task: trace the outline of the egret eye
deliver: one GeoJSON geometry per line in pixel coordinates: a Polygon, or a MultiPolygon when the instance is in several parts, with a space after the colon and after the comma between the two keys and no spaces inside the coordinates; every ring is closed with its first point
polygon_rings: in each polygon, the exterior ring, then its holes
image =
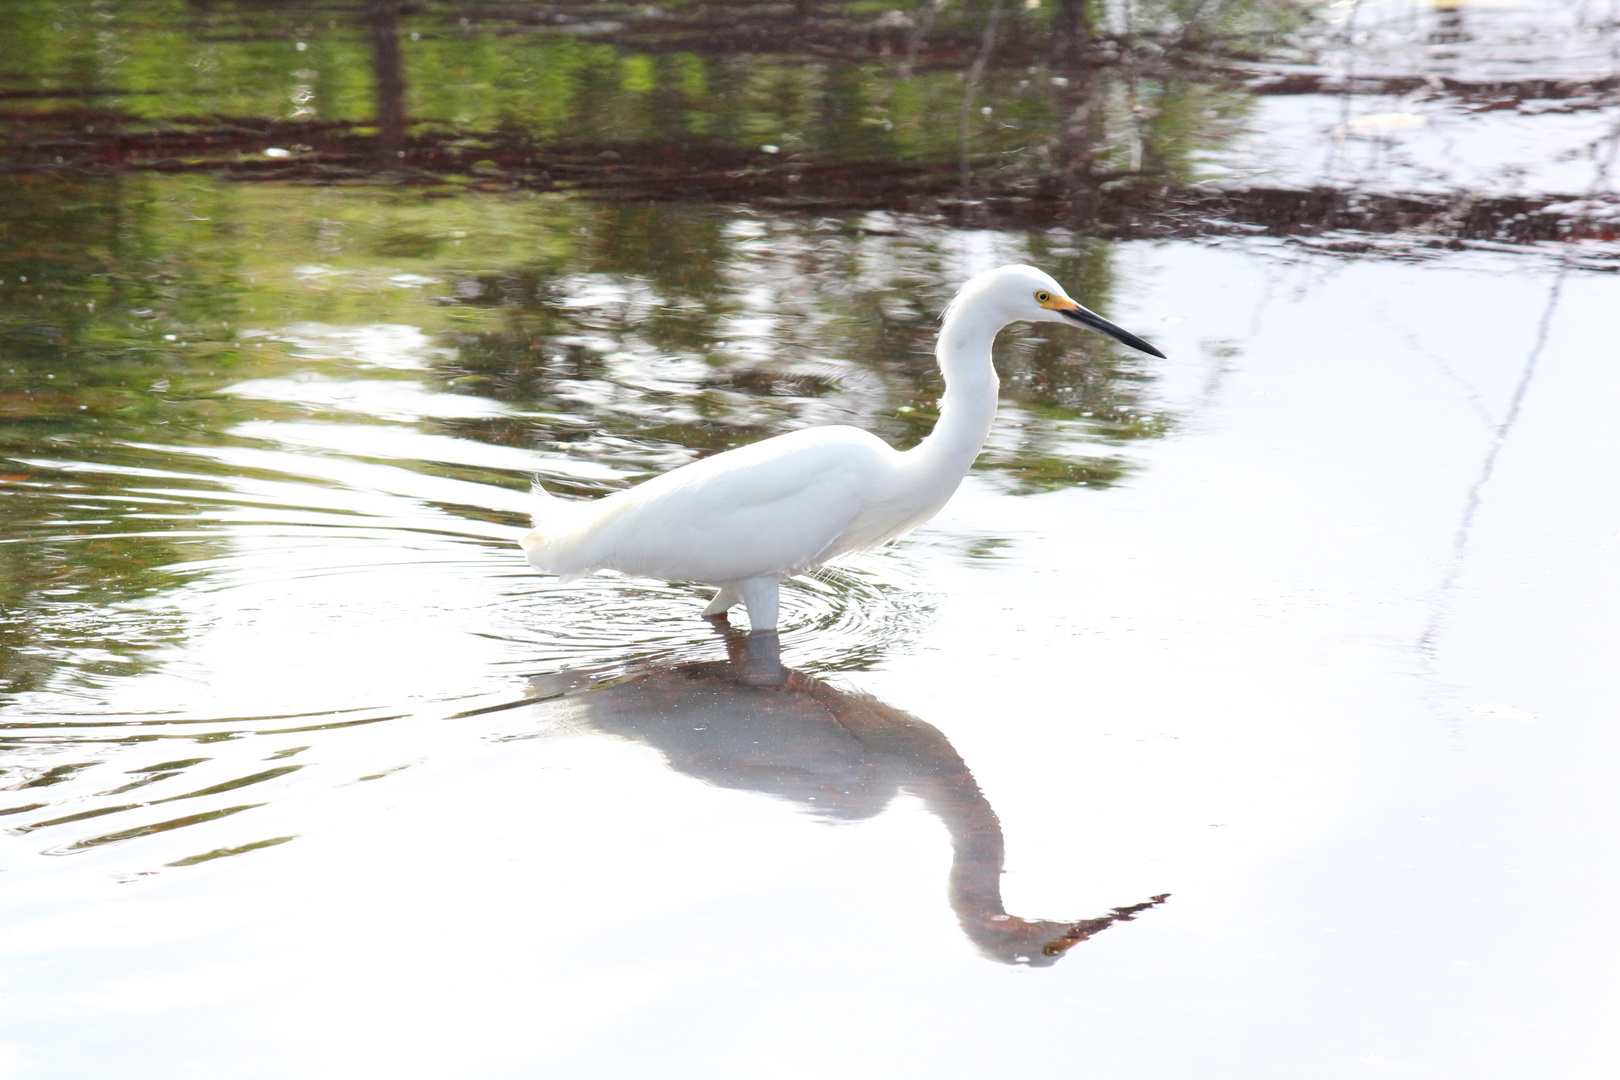
{"type": "Polygon", "coordinates": [[[1044,304],[1051,300],[1051,294],[1044,290],[1035,292],[1035,298],[1039,304],[1044,304]]]}

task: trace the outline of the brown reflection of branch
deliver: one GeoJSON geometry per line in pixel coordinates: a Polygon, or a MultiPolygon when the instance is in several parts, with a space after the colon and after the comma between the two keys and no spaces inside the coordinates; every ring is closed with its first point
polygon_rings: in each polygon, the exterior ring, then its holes
{"type": "Polygon", "coordinates": [[[367,0],[365,18],[369,33],[372,53],[376,118],[378,133],[376,148],[379,157],[397,161],[406,150],[405,84],[399,34],[400,0],[367,0]]]}
{"type": "Polygon", "coordinates": [[[181,130],[111,131],[89,139],[64,133],[59,126],[114,124],[117,114],[78,109],[14,122],[9,141],[0,151],[0,171],[13,175],[64,171],[214,173],[238,180],[334,182],[384,175],[391,183],[460,184],[473,188],[568,190],[612,202],[715,201],[789,212],[832,214],[885,210],[1001,228],[1040,229],[1071,223],[1115,239],[1189,237],[1229,234],[1313,237],[1331,231],[1362,232],[1322,246],[1343,253],[1461,246],[1468,241],[1527,244],[1548,241],[1620,239],[1612,197],[1558,194],[1482,198],[1474,194],[1389,194],[1338,188],[1218,188],[1154,184],[1100,186],[1109,176],[1091,171],[1091,143],[1079,109],[1087,100],[1085,86],[1074,91],[1067,142],[1054,141],[1054,157],[1066,162],[1066,176],[1012,177],[978,174],[974,202],[961,201],[959,163],[859,162],[786,162],[754,148],[623,142],[544,147],[471,143],[455,132],[422,132],[413,137],[406,159],[376,159],[376,141],[350,121],[277,122],[247,117],[220,117],[217,125],[181,130]],[[264,146],[309,146],[289,159],[258,157],[264,146]],[[495,166],[491,174],[466,181],[479,164],[495,166]],[[1085,206],[1095,206],[1093,224],[1085,225],[1085,206]],[[610,147],[617,159],[606,165],[600,154],[610,147]]]}
{"type": "Polygon", "coordinates": [[[913,795],[946,826],[954,849],[947,896],[964,932],[984,956],[1004,963],[1049,966],[1077,943],[1166,899],[1167,893],[1094,919],[1075,922],[1026,919],[1006,913],[1001,894],[1005,849],[1001,824],[961,757],[938,730],[867,695],[838,689],[781,665],[775,633],[745,634],[727,629],[728,660],[658,669],[570,699],[598,731],[632,738],[660,750],[672,768],[710,784],[782,797],[829,819],[860,820],[877,816],[901,791],[913,795]]]}

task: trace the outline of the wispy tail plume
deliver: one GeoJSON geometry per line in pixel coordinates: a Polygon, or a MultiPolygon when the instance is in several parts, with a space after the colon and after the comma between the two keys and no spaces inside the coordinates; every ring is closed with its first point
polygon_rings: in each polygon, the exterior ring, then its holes
{"type": "Polygon", "coordinates": [[[538,479],[533,479],[530,490],[532,498],[531,519],[532,530],[520,539],[520,546],[526,551],[531,551],[540,544],[548,527],[554,522],[564,502],[546,490],[538,479]]]}

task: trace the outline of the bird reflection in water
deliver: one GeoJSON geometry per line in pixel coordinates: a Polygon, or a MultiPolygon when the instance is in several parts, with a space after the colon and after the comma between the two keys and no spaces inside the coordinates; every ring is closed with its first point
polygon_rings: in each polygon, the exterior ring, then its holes
{"type": "MultiPolygon", "coordinates": [[[[674,770],[714,785],[778,796],[826,818],[851,821],[875,817],[902,791],[914,796],[947,827],[953,848],[948,897],[964,932],[986,957],[1005,963],[1046,967],[1096,933],[1166,900],[1167,894],[1079,922],[1026,919],[1006,913],[1000,890],[1006,849],[999,820],[958,753],[938,730],[865,694],[838,689],[780,664],[778,634],[768,631],[747,634],[724,627],[729,659],[661,668],[571,698],[584,721],[601,732],[634,739],[660,751],[674,770]]],[[[533,690],[549,695],[568,688],[568,676],[537,676],[533,690]]]]}

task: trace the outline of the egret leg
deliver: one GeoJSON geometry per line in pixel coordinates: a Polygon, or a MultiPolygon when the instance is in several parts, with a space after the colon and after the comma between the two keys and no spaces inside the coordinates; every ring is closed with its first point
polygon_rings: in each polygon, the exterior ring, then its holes
{"type": "Polygon", "coordinates": [[[727,612],[729,608],[743,601],[743,595],[731,586],[722,586],[715,596],[702,612],[702,616],[706,618],[723,615],[727,612]]]}
{"type": "Polygon", "coordinates": [[[777,630],[779,598],[779,580],[774,577],[756,577],[735,582],[732,587],[739,593],[747,609],[752,632],[777,630]]]}

